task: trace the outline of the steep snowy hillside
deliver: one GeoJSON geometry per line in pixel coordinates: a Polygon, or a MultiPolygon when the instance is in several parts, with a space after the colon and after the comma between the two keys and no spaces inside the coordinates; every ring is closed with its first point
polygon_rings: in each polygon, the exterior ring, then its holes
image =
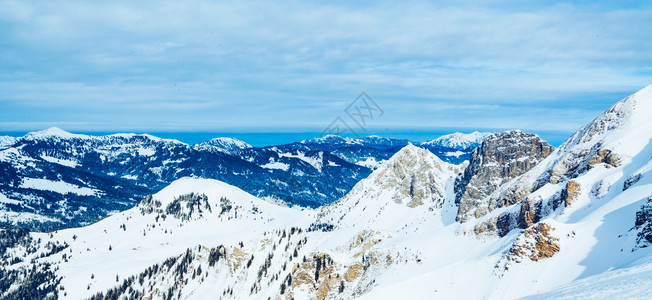
{"type": "MultiPolygon", "coordinates": [[[[20,258],[21,262],[3,269],[7,279],[22,276],[13,271],[37,261],[40,266],[48,266],[48,272],[54,272],[57,279],[45,283],[58,285],[59,298],[70,299],[80,299],[87,298],[98,292],[104,292],[123,280],[169,258],[185,252],[190,248],[200,251],[208,251],[207,258],[217,260],[225,253],[229,254],[228,259],[234,264],[243,265],[252,260],[254,252],[262,263],[266,256],[257,252],[266,246],[259,238],[276,229],[290,226],[305,227],[309,221],[309,215],[300,211],[273,205],[250,195],[237,188],[218,181],[184,178],[176,181],[155,195],[145,198],[138,206],[100,221],[87,227],[65,230],[54,233],[36,233],[22,239],[26,248],[14,249],[23,253],[10,251],[2,254],[20,258]],[[229,249],[222,249],[219,245],[229,245],[229,249]]],[[[217,277],[224,277],[229,271],[224,269],[224,274],[217,277]]],[[[209,265],[204,265],[205,271],[210,270],[209,265]]],[[[29,291],[17,290],[21,294],[29,291]]]]}
{"type": "Polygon", "coordinates": [[[510,209],[501,210],[484,217],[476,229],[494,231],[498,228],[502,228],[499,233],[517,227],[524,227],[551,214],[569,215],[569,211],[583,210],[577,206],[592,205],[596,201],[602,202],[621,194],[637,184],[644,178],[650,167],[652,129],[652,119],[648,118],[652,110],[652,86],[648,86],[629,97],[619,102],[580,129],[550,155],[535,167],[526,173],[495,190],[482,201],[497,206],[501,203],[510,209]]]}
{"type": "Polygon", "coordinates": [[[431,147],[437,147],[450,148],[458,150],[471,150],[481,144],[485,137],[491,134],[490,132],[480,132],[476,131],[471,133],[466,134],[458,132],[451,134],[445,135],[437,138],[431,141],[421,143],[422,146],[431,147]]]}

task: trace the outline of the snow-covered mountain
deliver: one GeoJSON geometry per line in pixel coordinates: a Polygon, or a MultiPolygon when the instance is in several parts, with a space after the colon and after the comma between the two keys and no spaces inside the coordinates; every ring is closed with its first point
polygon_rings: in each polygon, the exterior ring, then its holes
{"type": "Polygon", "coordinates": [[[362,145],[362,142],[357,139],[331,134],[322,137],[306,140],[301,141],[300,143],[306,145],[315,145],[334,146],[336,147],[340,145],[362,145]]]}
{"type": "MultiPolygon", "coordinates": [[[[178,179],[159,192],[144,198],[137,206],[87,226],[42,234],[18,229],[0,230],[0,290],[5,298],[43,298],[47,297],[107,299],[124,298],[177,299],[202,299],[208,297],[248,299],[384,299],[407,298],[427,299],[604,298],[609,297],[647,299],[652,286],[652,133],[652,85],[619,102],[580,129],[556,150],[536,136],[513,130],[488,136],[474,153],[472,161],[459,165],[448,164],[426,149],[406,144],[338,201],[310,211],[277,206],[226,183],[214,180],[187,178],[178,179]]],[[[292,154],[313,167],[310,151],[298,150],[292,154]]],[[[279,148],[266,150],[265,156],[286,153],[279,148]]]]}
{"type": "Polygon", "coordinates": [[[303,141],[299,143],[295,143],[281,146],[293,149],[314,150],[321,150],[328,151],[346,161],[372,170],[377,168],[382,161],[386,160],[403,147],[409,144],[409,140],[400,139],[386,138],[375,136],[356,138],[343,137],[335,135],[327,135],[323,137],[303,141]]]}
{"type": "Polygon", "coordinates": [[[368,168],[347,162],[325,151],[301,151],[293,149],[249,148],[231,150],[232,154],[216,151],[214,146],[192,147],[179,141],[159,138],[150,135],[118,134],[103,136],[92,136],[68,133],[56,127],[44,131],[30,133],[13,141],[9,147],[0,150],[0,222],[7,226],[25,226],[33,229],[48,230],[88,224],[115,212],[130,208],[146,195],[158,191],[176,179],[187,176],[218,179],[242,188],[250,193],[270,201],[302,206],[314,207],[334,201],[345,194],[360,180],[372,172],[368,168]]]}
{"type": "Polygon", "coordinates": [[[319,145],[333,149],[354,145],[366,147],[370,147],[384,150],[398,147],[401,148],[411,143],[408,140],[382,137],[374,135],[365,137],[353,138],[340,136],[331,134],[318,138],[301,141],[300,144],[314,146],[319,145]]]}
{"type": "Polygon", "coordinates": [[[224,137],[218,137],[220,138],[215,138],[208,141],[200,143],[193,145],[193,149],[200,151],[219,151],[227,153],[230,153],[235,150],[242,149],[252,148],[251,145],[243,141],[237,139],[224,137]]]}
{"type": "Polygon", "coordinates": [[[0,149],[3,149],[11,146],[15,143],[17,139],[15,137],[7,136],[0,136],[0,149]]]}
{"type": "MultiPolygon", "coordinates": [[[[190,281],[189,267],[175,257],[180,253],[197,253],[202,256],[204,272],[193,270],[191,286],[196,287],[199,279],[211,275],[208,280],[231,280],[237,277],[255,279],[255,271],[268,259],[261,251],[276,248],[279,242],[275,237],[279,230],[292,226],[304,227],[308,224],[310,215],[297,210],[271,204],[230,185],[215,180],[182,178],[159,192],[146,198],[137,206],[86,227],[19,237],[18,241],[27,246],[23,263],[31,264],[32,257],[39,261],[40,270],[34,272],[25,285],[38,274],[51,274],[58,279],[50,280],[35,291],[18,289],[17,293],[29,293],[30,297],[43,298],[47,292],[52,292],[51,286],[57,286],[55,291],[61,299],[84,299],[113,288],[116,284],[126,281],[136,285],[139,281],[146,291],[135,298],[153,293],[160,296],[169,291],[172,277],[166,279],[155,277],[162,274],[172,276],[172,264],[180,277],[190,281]],[[146,271],[147,277],[129,277],[146,271]]],[[[23,275],[13,272],[19,264],[2,270],[4,278],[23,275]]],[[[291,240],[296,244],[299,232],[289,228],[284,234],[295,234],[284,241],[283,246],[291,240]]],[[[13,249],[1,254],[12,256],[18,254],[13,249]]],[[[193,292],[196,297],[202,293],[193,292]]]]}
{"type": "Polygon", "coordinates": [[[566,215],[581,203],[586,204],[596,201],[602,201],[627,193],[630,187],[641,180],[650,167],[652,129],[652,120],[648,117],[652,109],[652,86],[648,86],[629,97],[619,102],[580,129],[551,154],[529,171],[492,192],[486,199],[490,206],[489,210],[496,209],[496,211],[481,219],[480,227],[488,225],[492,227],[497,224],[508,229],[519,224],[523,227],[550,214],[559,214],[566,215]],[[507,211],[495,208],[508,207],[507,211]]]}
{"type": "Polygon", "coordinates": [[[421,143],[422,146],[435,147],[439,147],[450,148],[458,150],[467,150],[472,149],[479,146],[482,142],[485,137],[491,134],[491,132],[482,132],[474,131],[474,132],[466,134],[458,132],[452,134],[444,135],[433,140],[421,143]]]}
{"type": "MultiPolygon", "coordinates": [[[[130,208],[146,195],[158,191],[174,180],[186,176],[217,179],[239,187],[252,194],[271,202],[308,207],[316,207],[333,201],[345,195],[353,186],[409,142],[405,140],[385,138],[374,136],[356,139],[332,136],[283,145],[257,148],[235,139],[218,138],[191,146],[176,140],[159,138],[151,135],[126,133],[98,136],[69,133],[58,128],[51,128],[43,131],[34,132],[18,138],[7,137],[2,139],[3,146],[0,150],[0,205],[0,223],[4,226],[23,226],[31,229],[44,231],[88,224],[115,212],[130,208]]],[[[461,163],[468,154],[448,156],[449,148],[428,148],[447,162],[461,163]]]]}
{"type": "Polygon", "coordinates": [[[365,229],[399,228],[406,229],[420,218],[428,219],[433,217],[436,211],[440,211],[446,202],[447,194],[447,187],[451,186],[455,178],[461,171],[465,165],[456,166],[443,161],[427,150],[409,144],[383,164],[368,177],[359,182],[345,197],[325,206],[320,211],[314,226],[338,228],[345,227],[357,227],[365,229]]]}

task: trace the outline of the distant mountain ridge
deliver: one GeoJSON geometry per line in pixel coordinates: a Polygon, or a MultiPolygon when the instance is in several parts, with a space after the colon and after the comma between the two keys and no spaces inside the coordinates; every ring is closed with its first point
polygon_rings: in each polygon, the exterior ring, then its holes
{"type": "MultiPolygon", "coordinates": [[[[371,173],[368,168],[349,163],[325,151],[305,151],[288,148],[283,150],[258,149],[233,147],[230,152],[244,151],[261,159],[257,161],[249,156],[214,150],[225,145],[196,148],[176,140],[162,139],[150,135],[120,134],[97,136],[73,134],[54,128],[43,131],[31,133],[16,139],[0,153],[0,196],[0,221],[9,226],[24,226],[34,229],[46,230],[84,225],[104,217],[112,212],[126,210],[146,195],[157,191],[176,179],[187,176],[219,179],[242,188],[253,194],[271,201],[309,207],[315,207],[341,197],[359,180],[371,173]],[[283,169],[266,167],[273,161],[284,165],[283,169]]],[[[230,139],[233,145],[243,145],[230,139]]]]}
{"type": "Polygon", "coordinates": [[[214,138],[206,142],[204,142],[193,145],[193,148],[200,151],[221,151],[226,153],[230,153],[235,150],[242,149],[252,148],[253,146],[243,141],[233,138],[220,137],[218,138],[214,138]]]}
{"type": "Polygon", "coordinates": [[[441,136],[431,141],[421,143],[422,146],[439,147],[443,147],[455,149],[460,150],[466,150],[475,148],[479,146],[482,142],[484,138],[491,134],[491,132],[482,132],[474,131],[474,132],[466,134],[458,132],[456,133],[441,136]]]}
{"type": "MultiPolygon", "coordinates": [[[[317,207],[342,197],[360,180],[410,142],[406,140],[373,136],[356,139],[334,136],[328,136],[289,144],[264,147],[255,147],[234,138],[217,138],[192,146],[174,139],[164,139],[146,134],[121,133],[99,136],[71,133],[55,127],[46,130],[29,133],[22,137],[4,137],[0,139],[0,203],[0,222],[8,226],[24,226],[34,229],[47,230],[87,224],[114,212],[129,208],[146,195],[157,191],[176,179],[186,176],[217,179],[239,187],[252,194],[272,202],[308,207],[317,207]]],[[[448,162],[461,163],[471,153],[446,148],[430,147],[429,150],[448,162]]]]}

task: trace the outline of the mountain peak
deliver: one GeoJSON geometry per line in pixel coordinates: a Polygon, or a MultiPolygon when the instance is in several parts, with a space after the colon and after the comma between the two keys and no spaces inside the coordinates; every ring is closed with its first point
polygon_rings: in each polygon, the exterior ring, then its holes
{"type": "Polygon", "coordinates": [[[57,127],[51,127],[45,130],[35,132],[31,132],[26,135],[25,138],[30,139],[48,138],[55,137],[67,139],[74,138],[84,138],[88,137],[87,135],[75,134],[66,131],[57,127]]]}
{"type": "Polygon", "coordinates": [[[337,226],[354,227],[358,226],[369,227],[379,226],[392,230],[405,229],[405,220],[412,220],[415,213],[432,214],[431,209],[442,207],[447,198],[445,190],[447,185],[460,171],[457,166],[444,162],[428,150],[412,144],[408,144],[386,161],[367,178],[359,182],[347,195],[333,203],[322,208],[318,221],[322,223],[329,223],[337,219],[337,226]]]}
{"type": "Polygon", "coordinates": [[[586,143],[594,143],[598,141],[605,143],[622,139],[622,134],[611,134],[609,133],[619,131],[627,135],[633,136],[646,134],[652,126],[652,99],[652,84],[651,84],[616,103],[580,129],[565,142],[560,147],[560,149],[568,149],[576,145],[586,143]],[[627,133],[621,131],[627,129],[627,133]],[[602,139],[607,137],[607,141],[602,139]]]}
{"type": "Polygon", "coordinates": [[[343,137],[338,135],[333,134],[330,134],[317,138],[302,141],[301,143],[306,144],[358,144],[359,142],[355,139],[347,137],[343,137]]]}
{"type": "Polygon", "coordinates": [[[412,143],[408,143],[407,145],[402,148],[390,158],[390,160],[408,156],[414,158],[419,157],[430,156],[435,159],[439,159],[438,157],[426,149],[416,146],[412,143]]]}
{"type": "Polygon", "coordinates": [[[217,137],[205,142],[199,143],[193,146],[197,150],[212,151],[216,151],[228,153],[231,153],[231,151],[243,149],[252,148],[253,146],[243,141],[234,138],[222,137],[217,137]]]}
{"type": "Polygon", "coordinates": [[[490,132],[482,132],[476,131],[467,134],[459,132],[441,136],[431,141],[425,142],[421,145],[428,146],[437,146],[456,149],[461,150],[465,150],[470,148],[474,148],[480,145],[485,137],[491,134],[490,132]]]}

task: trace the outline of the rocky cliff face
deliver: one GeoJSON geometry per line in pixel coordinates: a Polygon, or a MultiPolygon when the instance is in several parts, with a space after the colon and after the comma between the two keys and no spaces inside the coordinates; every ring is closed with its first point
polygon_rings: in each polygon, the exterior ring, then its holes
{"type": "Polygon", "coordinates": [[[637,237],[636,239],[637,247],[643,248],[648,247],[652,244],[652,196],[647,199],[647,203],[641,206],[640,210],[636,212],[635,225],[634,229],[637,231],[637,237]]]}
{"type": "Polygon", "coordinates": [[[473,151],[469,165],[462,174],[455,180],[455,187],[456,201],[459,205],[457,220],[463,222],[472,217],[478,218],[483,216],[493,209],[514,204],[516,201],[505,201],[493,203],[486,198],[501,185],[522,174],[529,170],[550,154],[555,148],[534,134],[530,134],[519,131],[508,131],[497,133],[487,136],[481,145],[473,151]]]}
{"type": "Polygon", "coordinates": [[[509,209],[489,214],[478,221],[474,228],[475,233],[495,233],[501,236],[516,228],[524,229],[540,220],[573,210],[592,201],[598,200],[645,183],[645,173],[650,172],[652,149],[649,145],[652,122],[648,115],[652,108],[652,85],[620,101],[581,128],[551,154],[530,170],[523,174],[509,181],[490,193],[481,203],[489,203],[490,209],[495,203],[497,207],[515,205],[509,209]]]}

